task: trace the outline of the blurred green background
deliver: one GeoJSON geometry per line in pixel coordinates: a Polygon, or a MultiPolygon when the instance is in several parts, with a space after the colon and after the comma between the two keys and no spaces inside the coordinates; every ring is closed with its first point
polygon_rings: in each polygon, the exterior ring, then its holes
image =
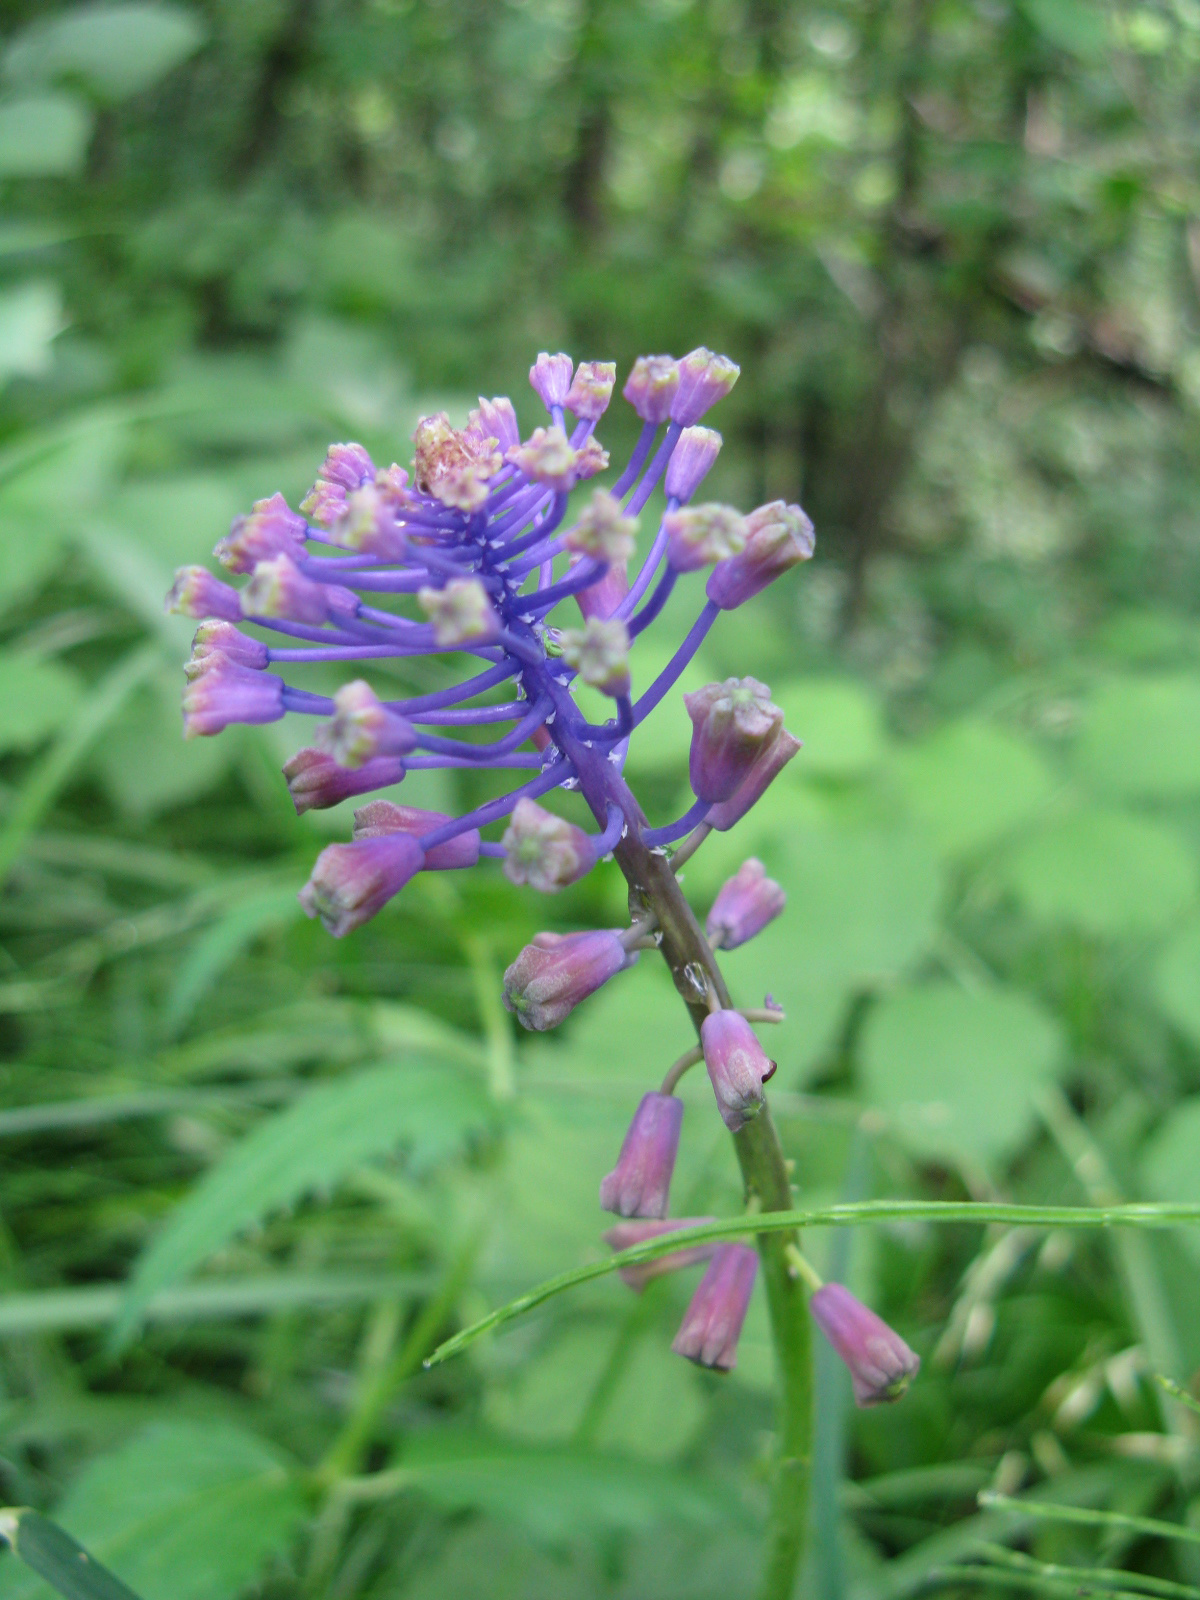
{"type": "MultiPolygon", "coordinates": [[[[525,370],[539,348],[618,360],[705,343],[742,363],[742,381],[711,420],[726,436],[713,493],[741,504],[800,499],[818,525],[817,559],[717,627],[684,687],[735,672],[767,680],[805,750],[735,834],[710,840],[685,872],[697,907],[752,852],[787,887],[788,913],[727,963],[743,1004],[771,990],[787,1008],[774,1099],[802,1203],[874,1196],[1200,1199],[1200,6],[1193,0],[239,0],[84,7],[9,0],[0,81],[0,1500],[48,1508],[148,1600],[513,1596],[726,1599],[754,1592],[773,1419],[765,1316],[756,1301],[732,1379],[698,1373],[668,1352],[691,1282],[660,1280],[640,1301],[606,1278],[427,1375],[419,1362],[438,1337],[544,1276],[602,1252],[596,1192],[638,1096],[688,1044],[686,1017],[649,956],[547,1039],[518,1038],[498,1004],[499,973],[533,932],[623,918],[623,885],[611,864],[551,902],[510,888],[494,868],[419,880],[373,924],[339,945],[300,917],[294,893],[345,814],[293,816],[278,767],[306,735],[293,721],[183,745],[177,707],[190,626],[162,615],[162,592],[259,495],[304,493],[331,437],[407,462],[416,415],[507,390],[534,423],[525,370]]],[[[1196,1239],[902,1227],[809,1241],[921,1351],[924,1373],[901,1407],[855,1416],[843,1374],[821,1357],[814,1543],[802,1593],[824,1600],[902,1600],[1000,1522],[973,1507],[985,1484],[1125,1511],[1200,1517],[1196,1428],[1152,1383],[1200,1369],[1196,1239]]],[[[736,1170],[704,1083],[691,1081],[674,1211],[736,1211],[736,1170]]],[[[688,722],[673,695],[634,744],[629,772],[656,822],[684,808],[688,722]]],[[[1196,1581],[1171,1546],[1081,1527],[1040,1532],[1037,1554],[1196,1581]]],[[[687,584],[636,655],[637,684],[667,658],[699,591],[687,584]]],[[[414,774],[404,798],[453,810],[481,797],[467,776],[414,774]]],[[[620,402],[599,431],[616,454],[635,436],[620,402]]],[[[48,1592],[0,1557],[2,1597],[48,1592]]]]}

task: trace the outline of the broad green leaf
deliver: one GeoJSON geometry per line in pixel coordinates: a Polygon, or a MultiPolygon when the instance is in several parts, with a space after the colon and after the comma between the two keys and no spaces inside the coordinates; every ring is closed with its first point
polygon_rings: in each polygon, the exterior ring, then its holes
{"type": "Polygon", "coordinates": [[[1022,8],[1039,32],[1055,47],[1084,60],[1093,60],[1102,55],[1109,44],[1109,32],[1105,11],[1088,0],[1023,0],[1022,8]]]}
{"type": "Polygon", "coordinates": [[[27,1567],[47,1581],[56,1593],[70,1600],[138,1600],[131,1591],[50,1520],[27,1508],[0,1511],[0,1536],[27,1567]]]}
{"type": "Polygon", "coordinates": [[[14,376],[40,377],[50,369],[52,343],[64,326],[61,296],[56,284],[37,279],[0,292],[0,383],[14,376]]]}
{"type": "Polygon", "coordinates": [[[1172,799],[1200,793],[1200,676],[1178,674],[1114,679],[1101,686],[1083,714],[1073,755],[1080,775],[1108,793],[1131,798],[1172,799]]]}
{"type": "MultiPolygon", "coordinates": [[[[276,1450],[252,1434],[215,1419],[202,1423],[158,1422],[114,1451],[93,1459],[69,1489],[54,1514],[64,1528],[146,1600],[228,1600],[259,1574],[268,1557],[287,1548],[305,1514],[305,1504],[295,1470],[276,1450]]],[[[33,1576],[0,1566],[1,1600],[46,1600],[50,1591],[33,1576]]]]}
{"type": "Polygon", "coordinates": [[[192,1015],[197,1005],[221,975],[262,932],[292,920],[301,914],[295,884],[290,882],[284,885],[266,888],[237,900],[228,906],[217,920],[200,934],[182,960],[164,1006],[162,1024],[164,1034],[169,1037],[178,1033],[192,1015]]]}
{"type": "Polygon", "coordinates": [[[4,55],[3,70],[9,81],[24,83],[80,80],[102,98],[117,101],[148,87],[194,53],[203,41],[203,31],[195,12],[174,4],[129,2],[125,4],[82,4],[51,18],[33,23],[15,38],[4,55]]]}
{"type": "Polygon", "coordinates": [[[1059,1025],[1023,993],[996,991],[971,993],[944,983],[931,983],[890,993],[872,1008],[863,1031],[860,1059],[869,1101],[889,1114],[903,1134],[922,1152],[939,1156],[965,1155],[991,1161],[1011,1151],[1032,1123],[1034,1090],[1062,1063],[1065,1044],[1059,1025]]]}
{"type": "Polygon", "coordinates": [[[1159,1001],[1170,1020],[1196,1043],[1200,1043],[1200,921],[1195,921],[1179,932],[1161,953],[1154,969],[1153,986],[1159,1001]]]}
{"type": "Polygon", "coordinates": [[[0,177],[50,177],[76,174],[82,169],[92,128],[92,115],[77,99],[65,94],[54,92],[26,95],[0,103],[0,177]]]}
{"type": "Polygon", "coordinates": [[[896,776],[911,813],[924,825],[940,853],[952,858],[978,851],[1033,817],[1046,803],[1055,789],[1054,778],[1036,752],[1025,741],[982,719],[968,718],[945,727],[926,740],[905,750],[896,761],[896,776]]]}
{"type": "Polygon", "coordinates": [[[424,1170],[447,1158],[490,1121],[490,1109],[477,1082],[444,1064],[409,1057],[313,1087],[289,1108],[265,1120],[224,1155],[176,1208],[136,1265],[113,1340],[117,1346],[126,1341],[152,1295],[180,1280],[246,1228],[315,1191],[327,1191],[358,1166],[402,1146],[415,1170],[424,1170]]]}
{"type": "MultiPolygon", "coordinates": [[[[1200,1096],[1193,1096],[1180,1103],[1170,1111],[1160,1127],[1147,1143],[1142,1153],[1141,1172],[1145,1192],[1162,1201],[1200,1201],[1200,1096]]],[[[1185,1236],[1190,1247],[1200,1252],[1200,1237],[1190,1230],[1185,1236]]]]}
{"type": "Polygon", "coordinates": [[[457,1525],[449,1541],[429,1564],[422,1567],[404,1587],[404,1600],[480,1600],[480,1573],[486,1573],[487,1600],[565,1600],[599,1600],[613,1591],[603,1577],[599,1555],[585,1544],[574,1544],[569,1550],[543,1548],[509,1520],[475,1519],[457,1525]]]}
{"type": "Polygon", "coordinates": [[[181,697],[184,680],[181,671],[170,671],[165,661],[162,675],[132,698],[106,738],[97,748],[92,762],[109,796],[124,814],[143,820],[173,805],[197,801],[223,779],[241,746],[236,734],[231,738],[183,738],[181,697]]]}
{"type": "Polygon", "coordinates": [[[1000,867],[1001,880],[1034,918],[1066,924],[1098,937],[1136,937],[1171,921],[1197,898],[1197,859],[1176,833],[1167,826],[1117,811],[1096,808],[1077,812],[1052,823],[1019,844],[1000,867]]]}
{"type": "Polygon", "coordinates": [[[784,712],[786,728],[804,744],[789,770],[800,775],[846,779],[861,777],[878,765],[886,753],[887,743],[878,696],[867,686],[849,679],[815,678],[789,681],[774,689],[772,698],[784,712]]]}
{"type": "Polygon", "coordinates": [[[82,697],[79,681],[74,673],[53,660],[44,660],[13,652],[0,655],[0,752],[32,748],[56,731],[71,715],[82,697]]]}

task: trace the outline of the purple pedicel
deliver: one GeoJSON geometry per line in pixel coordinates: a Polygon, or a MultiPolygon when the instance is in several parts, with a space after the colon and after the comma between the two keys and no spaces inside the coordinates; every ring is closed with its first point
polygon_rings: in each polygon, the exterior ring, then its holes
{"type": "MultiPolygon", "coordinates": [[[[355,840],[403,832],[419,840],[451,821],[448,815],[400,805],[381,799],[355,810],[353,836],[355,840]]],[[[457,834],[444,844],[434,846],[425,852],[424,867],[428,870],[449,870],[473,866],[480,856],[481,838],[478,828],[457,834]]]]}
{"type": "Polygon", "coordinates": [[[900,1336],[841,1284],[827,1283],[814,1292],[810,1300],[811,1314],[834,1349],[849,1369],[856,1403],[861,1407],[896,1401],[905,1391],[920,1368],[920,1360],[900,1336]]]}
{"type": "Polygon", "coordinates": [[[750,857],[732,878],[726,881],[720,890],[706,920],[706,933],[714,948],[730,950],[750,940],[785,909],[786,896],[779,884],[767,877],[762,862],[750,857]]]}
{"type": "MultiPolygon", "coordinates": [[[[618,1275],[627,1286],[640,1293],[650,1281],[661,1275],[685,1268],[698,1262],[710,1260],[720,1246],[714,1241],[668,1253],[635,1265],[618,1268],[618,1275]]],[[[702,1226],[715,1221],[714,1217],[691,1217],[668,1220],[624,1221],[606,1231],[603,1238],[614,1252],[622,1252],[644,1242],[679,1230],[702,1226]]]]}
{"type": "Polygon", "coordinates": [[[670,1183],[678,1150],[684,1107],[675,1095],[649,1092],[641,1100],[624,1140],[616,1167],[601,1181],[600,1202],[602,1208],[624,1217],[664,1218],[667,1210],[670,1183]]]}
{"type": "MultiPolygon", "coordinates": [[[[749,768],[724,736],[707,738],[698,764],[719,781],[704,783],[701,809],[651,829],[621,775],[631,735],[684,672],[723,606],[796,554],[795,516],[781,534],[777,507],[762,507],[748,522],[730,508],[683,506],[715,452],[718,436],[695,423],[732,385],[738,369],[702,348],[683,358],[640,357],[622,390],[643,425],[627,467],[567,525],[569,490],[607,468],[608,454],[593,434],[615,391],[614,365],[543,353],[529,375],[550,416],[524,441],[508,398],[482,399],[461,430],[442,412],[419,419],[411,469],[378,465],[360,443],[333,444],[297,511],[275,493],[236,521],[217,553],[244,582],[239,590],[199,566],[181,570],[168,604],[201,623],[187,670],[186,731],[212,733],[232,722],[259,723],[292,714],[332,719],[288,762],[284,772],[297,812],[334,805],[402,781],[407,769],[532,770],[518,786],[458,817],[362,807],[369,816],[348,855],[323,854],[305,899],[340,934],[366,919],[416,870],[471,865],[482,856],[502,856],[510,875],[554,889],[572,881],[633,830],[651,847],[676,839],[709,807],[743,807],[767,756],[749,768]],[[659,618],[678,572],[720,560],[712,593],[662,671],[630,701],[638,636],[659,618]],[[403,673],[408,658],[438,654],[457,671],[458,683],[405,698],[389,679],[368,674],[372,660],[403,673]],[[536,797],[563,787],[577,791],[595,820],[595,831],[553,818],[545,834],[528,823],[536,797]],[[635,577],[626,574],[635,552],[636,517],[666,473],[669,510],[635,577]],[[318,693],[277,676],[297,666],[345,664],[354,682],[318,693]],[[574,698],[581,682],[597,686],[612,702],[607,720],[592,722],[574,698]],[[276,636],[265,644],[234,626],[243,620],[276,636]],[[512,819],[507,845],[480,831],[512,819]],[[579,604],[583,628],[557,606],[579,604]],[[749,536],[749,564],[730,565],[749,536]]],[[[529,1026],[546,1027],[631,959],[613,933],[601,932],[537,941],[510,969],[509,1001],[529,1026]]]]}
{"type": "Polygon", "coordinates": [[[698,1364],[720,1371],[731,1371],[736,1363],[737,1347],[757,1275],[758,1255],[752,1247],[741,1243],[729,1243],[718,1246],[685,1314],[671,1349],[698,1364]]]}

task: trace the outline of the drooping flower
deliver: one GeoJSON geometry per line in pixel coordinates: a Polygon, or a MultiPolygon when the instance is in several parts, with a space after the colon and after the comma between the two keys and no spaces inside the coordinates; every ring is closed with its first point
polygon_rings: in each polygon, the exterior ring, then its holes
{"type": "Polygon", "coordinates": [[[190,681],[217,660],[225,660],[247,668],[264,669],[268,662],[268,651],[265,645],[243,633],[230,623],[213,618],[200,623],[193,638],[192,654],[185,666],[185,674],[190,681]]]}
{"type": "Polygon", "coordinates": [[[284,763],[283,771],[291,799],[298,815],[313,809],[328,809],[346,799],[400,782],[405,776],[406,769],[403,760],[393,757],[382,757],[367,761],[355,770],[343,767],[328,753],[306,746],[284,763]]]}
{"type": "Polygon", "coordinates": [[[723,884],[706,919],[706,933],[714,948],[732,950],[752,938],[783,911],[787,897],[779,884],[767,877],[762,861],[752,857],[743,863],[736,874],[723,884]]]}
{"type": "Polygon", "coordinates": [[[534,1031],[544,1031],[556,1026],[584,999],[638,958],[635,952],[627,953],[617,934],[605,929],[563,935],[544,933],[537,935],[532,945],[526,946],[505,973],[503,998],[506,1008],[515,1014],[523,1026],[534,1031]]]}
{"type": "Polygon", "coordinates": [[[212,657],[207,668],[189,682],[183,696],[184,732],[187,738],[217,733],[233,723],[261,724],[280,720],[285,711],[282,680],[267,672],[244,667],[227,657],[212,657]]]}
{"type": "Polygon", "coordinates": [[[678,572],[693,571],[736,555],[743,547],[745,540],[745,518],[733,508],[715,502],[668,512],[662,523],[667,537],[670,564],[678,572]]]}
{"type": "MultiPolygon", "coordinates": [[[[381,799],[355,810],[353,834],[355,840],[403,832],[419,840],[453,821],[448,815],[400,805],[381,799]]],[[[473,866],[479,858],[482,838],[478,829],[471,829],[427,849],[424,854],[424,870],[451,870],[473,866]]]]}
{"type": "Polygon", "coordinates": [[[776,1063],[766,1056],[749,1022],[735,1010],[723,1009],[711,1013],[701,1026],[701,1043],[705,1062],[721,1116],[730,1131],[737,1132],[762,1109],[763,1087],[776,1070],[776,1063]]]}
{"type": "Polygon", "coordinates": [[[776,501],[758,508],[745,519],[745,542],[741,551],[718,563],[708,580],[706,591],[708,598],[724,609],[736,608],[765,588],[784,572],[813,555],[815,540],[812,523],[800,507],[776,501]]]}
{"type": "Polygon", "coordinates": [[[671,1349],[700,1365],[722,1371],[731,1371],[736,1363],[737,1347],[757,1275],[758,1255],[752,1247],[741,1243],[727,1243],[718,1246],[685,1314],[671,1349]]]}
{"type": "Polygon", "coordinates": [[[409,722],[383,704],[366,681],[357,679],[341,687],[334,695],[335,714],[332,720],[318,733],[318,747],[326,751],[341,766],[352,769],[360,768],[371,759],[383,756],[403,756],[416,748],[416,731],[409,722]]]}
{"type": "Polygon", "coordinates": [[[197,564],[178,569],[173,585],[165,599],[164,608],[168,614],[178,614],[198,619],[215,619],[234,622],[242,620],[241,604],[238,591],[215,577],[197,564]]]}
{"type": "Polygon", "coordinates": [[[319,917],[327,930],[336,937],[342,937],[375,915],[424,865],[424,854],[419,843],[410,834],[402,832],[328,846],[319,856],[307,885],[300,892],[301,905],[310,918],[319,917]]]}
{"type": "Polygon", "coordinates": [[[801,749],[801,742],[780,726],[766,742],[733,792],[727,799],[712,806],[705,816],[706,825],[718,831],[728,831],[751,809],[781,770],[801,749]]]}
{"type": "Polygon", "coordinates": [[[729,679],[719,684],[714,683],[685,696],[685,704],[694,727],[688,766],[692,789],[699,799],[715,803],[728,800],[748,775],[756,760],[782,727],[782,711],[770,701],[770,689],[753,678],[729,679]]]}
{"type": "Polygon", "coordinates": [[[826,1283],[814,1292],[810,1300],[810,1309],[814,1319],[850,1372],[855,1400],[860,1408],[893,1401],[903,1394],[919,1370],[920,1360],[899,1335],[840,1283],[826,1283]]]}
{"type": "Polygon", "coordinates": [[[255,502],[251,514],[234,518],[229,535],[217,543],[213,553],[224,567],[235,573],[244,574],[253,571],[256,563],[286,553],[294,558],[303,556],[308,524],[304,517],[291,511],[283,495],[277,492],[269,498],[255,502]]]}
{"type": "Polygon", "coordinates": [[[602,1181],[600,1188],[600,1206],[624,1217],[663,1218],[666,1214],[671,1179],[678,1149],[684,1109],[681,1101],[674,1095],[650,1092],[641,1100],[622,1145],[616,1167],[602,1181]]]}
{"type": "Polygon", "coordinates": [[[526,884],[543,892],[552,893],[574,882],[588,871],[593,863],[593,847],[585,830],[546,810],[528,798],[523,798],[515,807],[502,841],[505,851],[504,871],[515,884],[526,884]]]}

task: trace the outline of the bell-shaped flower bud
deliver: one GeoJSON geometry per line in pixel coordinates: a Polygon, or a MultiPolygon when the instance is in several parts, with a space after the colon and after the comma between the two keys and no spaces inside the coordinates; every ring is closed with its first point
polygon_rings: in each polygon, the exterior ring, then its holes
{"type": "Polygon", "coordinates": [[[565,400],[565,406],[579,420],[596,421],[608,407],[615,382],[616,366],[614,362],[591,361],[580,363],[576,369],[572,383],[565,400]]]}
{"type": "Polygon", "coordinates": [[[477,408],[471,411],[468,421],[468,431],[493,439],[501,455],[520,442],[519,426],[512,400],[506,397],[497,397],[489,400],[481,396],[477,408]]]}
{"type": "Polygon", "coordinates": [[[748,772],[728,799],[713,806],[705,817],[706,824],[718,831],[728,831],[751,809],[781,770],[801,748],[801,743],[781,726],[767,742],[754,760],[748,772]]]}
{"type": "Polygon", "coordinates": [[[688,426],[698,422],[707,411],[732,390],[740,374],[740,367],[727,357],[716,354],[701,346],[679,360],[679,383],[670,414],[672,421],[688,426]]]}
{"type": "Polygon", "coordinates": [[[407,553],[407,540],[399,520],[407,506],[407,474],[394,463],[387,474],[348,493],[345,498],[345,509],[333,525],[332,534],[336,543],[343,548],[371,555],[385,561],[402,561],[407,553]]]}
{"type": "Polygon", "coordinates": [[[435,641],[439,647],[448,648],[470,644],[485,643],[496,638],[500,631],[500,624],[484,586],[476,577],[453,578],[441,588],[423,587],[417,593],[418,602],[433,624],[435,641]]]}
{"type": "Polygon", "coordinates": [[[331,445],[320,472],[313,486],[300,505],[300,510],[321,526],[331,529],[345,512],[347,494],[374,480],[376,469],[367,451],[356,442],[331,445]]]}
{"type": "Polygon", "coordinates": [[[240,594],[242,614],[249,618],[283,619],[309,625],[319,625],[334,619],[347,619],[356,615],[360,604],[358,596],[347,588],[314,580],[306,576],[288,555],[282,554],[273,559],[259,562],[240,594]]]}
{"type": "Polygon", "coordinates": [[[826,1283],[812,1294],[809,1305],[812,1316],[850,1372],[855,1401],[861,1407],[894,1401],[903,1394],[919,1370],[919,1358],[896,1332],[840,1283],[826,1283]]]}
{"type": "Polygon", "coordinates": [[[508,450],[506,458],[531,480],[541,484],[557,493],[567,493],[578,483],[605,469],[608,464],[608,453],[591,437],[578,448],[572,447],[564,430],[556,424],[548,428],[542,427],[535,429],[529,440],[508,450]]]}
{"type": "Polygon", "coordinates": [[[410,834],[402,833],[328,846],[319,856],[308,882],[298,895],[302,907],[309,918],[319,917],[328,932],[339,939],[372,918],[421,869],[425,861],[420,846],[410,834]]]}
{"type": "Polygon", "coordinates": [[[741,552],[719,563],[709,577],[706,589],[707,598],[724,609],[734,609],[757,594],[794,565],[811,558],[815,547],[815,537],[812,522],[799,506],[776,501],[758,508],[745,519],[746,541],[741,552]]]}
{"type": "Polygon", "coordinates": [[[668,354],[638,357],[623,388],[623,396],[643,421],[658,425],[669,420],[680,382],[679,362],[668,354]]]}
{"type": "Polygon", "coordinates": [[[283,770],[290,796],[298,816],[313,809],[328,809],[346,799],[403,781],[406,769],[403,760],[395,757],[380,757],[366,762],[356,770],[343,767],[324,751],[306,747],[298,751],[285,764],[283,770]]]}
{"type": "Polygon", "coordinates": [[[218,660],[228,661],[245,668],[260,670],[267,666],[269,658],[268,649],[264,644],[243,634],[231,623],[211,618],[200,624],[193,638],[192,654],[185,666],[185,675],[190,679],[197,677],[218,660]]]}
{"type": "Polygon", "coordinates": [[[636,548],[637,518],[625,516],[619,500],[605,489],[594,490],[591,500],[576,522],[564,535],[564,543],[569,550],[608,563],[624,563],[634,554],[636,548]]]}
{"type": "MultiPolygon", "coordinates": [[[[435,832],[452,820],[448,815],[395,804],[380,798],[354,811],[353,839],[378,837],[402,831],[418,839],[435,832]]],[[[469,829],[425,851],[425,870],[450,870],[473,866],[479,860],[481,837],[479,829],[469,829]]]]}
{"type": "Polygon", "coordinates": [[[576,671],[584,682],[613,697],[627,695],[630,688],[629,654],[630,644],[628,629],[624,621],[618,618],[603,619],[589,618],[582,630],[562,630],[559,639],[563,660],[576,671]]]}
{"type": "Polygon", "coordinates": [[[277,493],[269,498],[255,502],[251,514],[234,518],[228,536],[217,544],[213,554],[227,569],[240,574],[250,573],[257,563],[285,553],[297,559],[303,556],[307,531],[305,518],[291,511],[282,493],[277,493]]]}
{"type": "MultiPolygon", "coordinates": [[[[612,616],[629,593],[629,585],[626,563],[622,562],[610,564],[599,580],[587,588],[577,592],[574,597],[584,619],[598,618],[603,620],[612,616]]],[[[576,556],[571,563],[572,568],[580,561],[589,558],[576,556]]]]}
{"type": "Polygon", "coordinates": [[[530,384],[541,399],[547,410],[565,406],[571,387],[574,363],[569,355],[562,353],[551,355],[542,351],[528,373],[530,384]]]}
{"type": "Polygon", "coordinates": [[[666,496],[684,504],[689,500],[716,460],[723,442],[721,434],[715,430],[697,426],[683,429],[667,466],[664,485],[666,496]]]}
{"type": "Polygon", "coordinates": [[[382,703],[366,680],[357,679],[341,686],[334,695],[335,716],[317,732],[317,745],[343,767],[356,770],[375,757],[405,755],[417,746],[417,734],[411,723],[382,703]]]}
{"type": "Polygon", "coordinates": [[[743,547],[745,539],[745,518],[733,508],[715,503],[704,504],[666,512],[662,525],[668,541],[668,561],[677,572],[694,571],[737,554],[743,547]]]}
{"type": "Polygon", "coordinates": [[[232,723],[261,724],[279,720],[284,714],[282,680],[269,673],[241,666],[226,658],[216,658],[211,665],[187,684],[183,693],[184,738],[217,734],[232,723]]]}
{"type": "Polygon", "coordinates": [[[763,1102],[763,1086],[776,1071],[776,1063],[767,1057],[749,1023],[737,1011],[724,1009],[710,1013],[701,1027],[701,1043],[707,1068],[721,1116],[730,1131],[736,1132],[760,1112],[763,1102]]]}
{"type": "Polygon", "coordinates": [[[623,1142],[616,1166],[600,1183],[600,1203],[603,1209],[625,1217],[664,1218],[667,1210],[670,1184],[678,1151],[684,1106],[675,1095],[651,1092],[642,1098],[623,1142]]]}
{"type": "Polygon", "coordinates": [[[728,1243],[718,1246],[689,1305],[672,1346],[673,1351],[700,1365],[721,1371],[731,1371],[736,1363],[737,1347],[757,1275],[758,1255],[753,1247],[740,1243],[728,1243]]]}
{"type": "Polygon", "coordinates": [[[610,930],[597,930],[565,935],[542,933],[521,951],[504,976],[503,1003],[524,1027],[532,1031],[545,1031],[558,1025],[582,1001],[638,958],[636,952],[627,953],[617,934],[610,930]]]}
{"type": "Polygon", "coordinates": [[[548,811],[529,798],[522,798],[516,805],[502,839],[506,854],[503,865],[504,873],[513,884],[530,886],[543,892],[556,892],[586,874],[594,864],[595,858],[590,838],[585,831],[548,811]]]}
{"type": "Polygon", "coordinates": [[[745,861],[736,874],[723,884],[708,915],[705,931],[714,948],[730,950],[748,941],[785,909],[786,894],[779,884],[767,877],[762,862],[753,857],[745,861]]]}
{"type": "Polygon", "coordinates": [[[747,776],[757,758],[782,727],[783,712],[771,702],[769,688],[753,678],[731,678],[683,696],[693,727],[689,764],[690,783],[697,798],[714,803],[728,800],[747,776]]]}
{"type": "MultiPolygon", "coordinates": [[[[720,1245],[714,1242],[678,1250],[632,1266],[618,1268],[618,1275],[627,1286],[639,1293],[656,1277],[711,1259],[720,1245]]],[[[606,1231],[603,1238],[615,1253],[622,1252],[646,1241],[676,1231],[700,1226],[715,1221],[713,1217],[691,1217],[681,1219],[623,1222],[606,1231]]]]}
{"type": "Polygon", "coordinates": [[[164,608],[167,614],[179,614],[197,619],[219,619],[231,622],[240,621],[242,616],[239,592],[215,577],[202,567],[194,565],[178,568],[172,588],[165,597],[164,608]]]}

